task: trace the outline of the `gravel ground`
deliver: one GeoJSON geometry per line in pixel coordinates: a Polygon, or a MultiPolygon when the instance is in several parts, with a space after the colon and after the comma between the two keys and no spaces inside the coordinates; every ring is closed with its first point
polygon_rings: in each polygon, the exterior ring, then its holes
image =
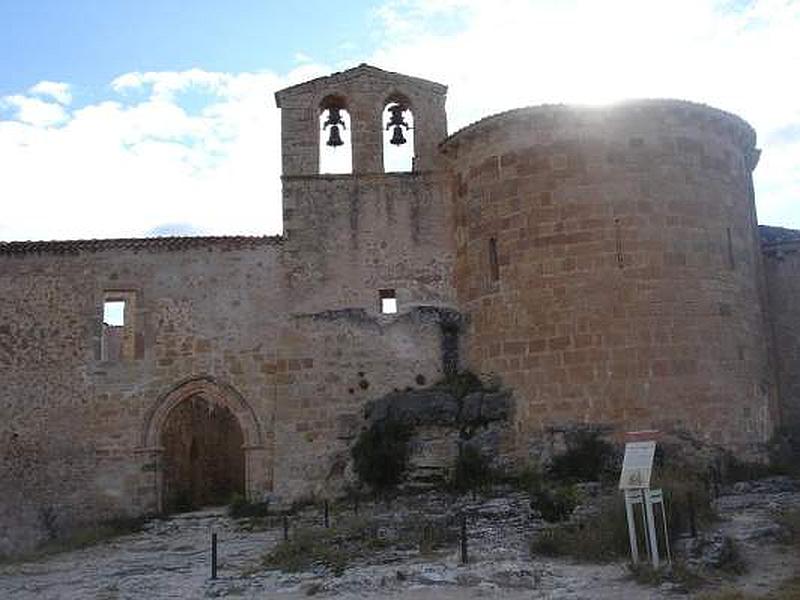
{"type": "MultiPolygon", "coordinates": [[[[31,561],[0,566],[0,598],[20,599],[237,598],[278,598],[335,597],[343,600],[371,598],[448,599],[476,598],[543,599],[653,599],[687,597],[671,584],[654,587],[641,586],[630,580],[625,564],[595,565],[577,564],[564,560],[531,559],[526,548],[529,538],[541,524],[529,514],[524,495],[512,493],[500,498],[457,501],[455,505],[442,496],[431,494],[396,502],[393,506],[364,506],[361,511],[375,518],[403,522],[422,514],[440,520],[464,510],[470,515],[470,565],[460,566],[458,548],[452,546],[432,558],[421,558],[415,553],[386,552],[356,562],[337,578],[321,568],[298,574],[265,571],[260,565],[261,556],[278,542],[282,534],[281,527],[260,531],[250,530],[229,518],[222,509],[211,509],[149,522],[142,532],[117,538],[82,550],[67,552],[31,561]],[[210,581],[210,532],[219,534],[219,579],[210,581]]],[[[778,529],[774,521],[775,510],[800,506],[800,482],[782,479],[737,484],[717,501],[722,520],[709,539],[708,547],[725,534],[735,540],[750,568],[740,576],[709,574],[711,588],[730,585],[749,593],[764,594],[789,577],[800,574],[800,560],[796,548],[790,549],[777,543],[778,529]]],[[[299,526],[320,520],[318,512],[306,511],[294,523],[299,526]]]]}

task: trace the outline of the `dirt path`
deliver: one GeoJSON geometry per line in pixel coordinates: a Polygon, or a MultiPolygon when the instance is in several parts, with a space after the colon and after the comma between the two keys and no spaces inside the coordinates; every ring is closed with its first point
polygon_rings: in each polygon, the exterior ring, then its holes
{"type": "Polygon", "coordinates": [[[143,532],[118,538],[87,549],[59,554],[38,561],[0,566],[0,597],[27,600],[162,598],[192,598],[215,597],[300,599],[313,594],[319,597],[335,596],[344,600],[352,598],[405,598],[418,600],[497,597],[513,599],[550,598],[624,598],[635,592],[637,598],[661,598],[651,590],[641,589],[628,581],[623,567],[575,565],[563,563],[533,563],[528,560],[488,560],[461,567],[456,554],[433,561],[410,561],[399,564],[354,567],[337,579],[320,573],[285,574],[270,572],[247,573],[257,565],[261,555],[277,541],[280,531],[243,532],[220,510],[208,510],[150,523],[143,532]],[[217,531],[219,539],[219,580],[210,581],[209,539],[211,531],[217,531]]]}
{"type": "MultiPolygon", "coordinates": [[[[641,586],[632,581],[624,564],[598,565],[577,564],[563,560],[531,560],[526,550],[531,524],[523,518],[506,516],[521,513],[513,498],[480,501],[472,508],[486,514],[486,520],[476,526],[471,564],[460,567],[457,549],[428,560],[413,555],[372,557],[367,564],[354,564],[337,578],[320,569],[298,574],[265,571],[260,565],[261,556],[277,543],[282,530],[246,531],[219,509],[189,513],[148,523],[142,532],[118,538],[83,550],[68,552],[34,561],[0,566],[0,598],[17,600],[210,598],[279,599],[284,600],[317,597],[335,597],[340,600],[391,598],[452,600],[477,598],[601,600],[686,598],[675,585],[641,586]],[[219,534],[219,579],[210,581],[210,532],[219,534]]],[[[754,595],[763,595],[785,579],[800,572],[800,558],[796,549],[776,544],[775,510],[800,505],[800,489],[766,489],[756,484],[719,499],[718,506],[722,519],[716,533],[734,538],[750,568],[743,575],[711,575],[712,586],[728,585],[754,595]]]]}
{"type": "Polygon", "coordinates": [[[234,523],[219,509],[180,515],[168,520],[150,522],[143,532],[118,538],[87,549],[61,554],[36,561],[0,567],[0,597],[25,599],[108,598],[196,598],[205,596],[209,571],[209,543],[211,531],[216,531],[225,550],[220,562],[220,572],[230,571],[245,563],[255,561],[265,547],[274,543],[275,531],[243,534],[237,531],[234,523]]]}

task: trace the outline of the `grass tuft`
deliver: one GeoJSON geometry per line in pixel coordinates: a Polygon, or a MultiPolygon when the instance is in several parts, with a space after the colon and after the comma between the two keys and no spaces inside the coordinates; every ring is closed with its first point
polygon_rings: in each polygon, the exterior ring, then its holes
{"type": "Polygon", "coordinates": [[[148,517],[120,517],[77,528],[66,534],[58,536],[42,544],[32,552],[21,555],[11,556],[0,556],[0,564],[16,563],[39,559],[43,557],[87,548],[118,537],[141,531],[148,520],[148,517]]]}
{"type": "Polygon", "coordinates": [[[532,554],[553,557],[569,556],[579,561],[603,563],[616,560],[628,553],[629,547],[626,518],[624,508],[618,498],[609,498],[603,502],[597,513],[581,521],[564,523],[548,527],[539,532],[532,542],[530,548],[532,554]]]}

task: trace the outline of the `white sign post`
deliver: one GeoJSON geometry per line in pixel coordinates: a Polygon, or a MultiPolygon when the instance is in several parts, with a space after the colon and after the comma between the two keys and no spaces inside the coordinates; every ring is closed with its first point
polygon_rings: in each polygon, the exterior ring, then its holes
{"type": "Polygon", "coordinates": [[[643,441],[626,443],[621,476],[619,485],[620,489],[649,489],[656,444],[656,441],[643,441]]]}
{"type": "Polygon", "coordinates": [[[656,443],[652,440],[627,443],[620,478],[619,487],[624,493],[632,560],[635,564],[639,562],[638,536],[636,532],[635,507],[640,505],[646,552],[656,570],[660,564],[655,519],[654,506],[659,504],[661,511],[667,560],[671,562],[665,509],[662,490],[651,490],[650,486],[656,443]]]}

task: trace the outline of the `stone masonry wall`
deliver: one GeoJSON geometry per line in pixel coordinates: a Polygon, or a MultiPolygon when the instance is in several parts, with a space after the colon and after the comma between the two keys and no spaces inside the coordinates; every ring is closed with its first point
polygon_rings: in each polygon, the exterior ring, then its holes
{"type": "Polygon", "coordinates": [[[487,119],[456,134],[443,145],[454,169],[453,200],[455,205],[457,256],[455,279],[460,306],[471,321],[467,344],[469,365],[484,374],[497,373],[515,393],[522,444],[546,427],[568,424],[606,424],[630,430],[654,428],[686,430],[698,438],[757,455],[774,428],[774,395],[759,282],[760,259],[750,173],[756,157],[754,133],[742,120],[707,107],[674,101],[651,101],[594,109],[575,109],[556,106],[516,110],[487,119]]]}
{"type": "MultiPolygon", "coordinates": [[[[285,323],[280,317],[284,304],[282,288],[263,282],[277,279],[278,257],[274,244],[243,247],[234,243],[229,247],[211,244],[200,249],[81,252],[59,255],[50,253],[0,256],[0,363],[3,385],[0,395],[2,410],[3,495],[0,501],[0,552],[23,549],[18,543],[33,544],[47,534],[48,513],[54,515],[53,529],[61,531],[80,521],[123,513],[140,513],[157,509],[152,466],[137,451],[145,417],[167,388],[192,376],[209,375],[233,385],[262,417],[271,415],[275,399],[271,394],[278,374],[267,371],[282,356],[277,343],[285,323]],[[122,290],[136,294],[137,356],[122,362],[101,361],[102,303],[106,290],[122,290]]],[[[269,485],[266,476],[260,476],[260,486],[269,485]]]]}
{"type": "Polygon", "coordinates": [[[764,248],[765,264],[771,324],[774,338],[777,378],[781,402],[780,406],[782,426],[800,434],[800,300],[800,238],[790,241],[766,243],[764,248]]]}
{"type": "Polygon", "coordinates": [[[248,493],[256,500],[271,492],[288,500],[300,495],[329,493],[338,483],[337,460],[354,434],[353,425],[365,401],[395,389],[432,381],[441,374],[441,330],[436,312],[401,307],[397,315],[379,315],[371,292],[369,303],[353,304],[355,298],[329,284],[318,306],[301,300],[307,288],[284,285],[291,280],[286,267],[288,242],[278,240],[248,245],[242,242],[165,251],[152,239],[151,250],[0,255],[0,366],[4,385],[0,394],[2,410],[3,495],[0,501],[0,552],[21,551],[47,536],[85,521],[157,510],[163,506],[160,479],[164,462],[158,430],[150,447],[143,443],[143,433],[154,412],[174,388],[195,378],[208,378],[235,391],[253,415],[252,428],[262,433],[258,444],[246,441],[248,493]],[[101,360],[102,303],[108,289],[135,294],[137,356],[119,363],[101,360]],[[336,310],[320,310],[326,304],[336,310]]]}

